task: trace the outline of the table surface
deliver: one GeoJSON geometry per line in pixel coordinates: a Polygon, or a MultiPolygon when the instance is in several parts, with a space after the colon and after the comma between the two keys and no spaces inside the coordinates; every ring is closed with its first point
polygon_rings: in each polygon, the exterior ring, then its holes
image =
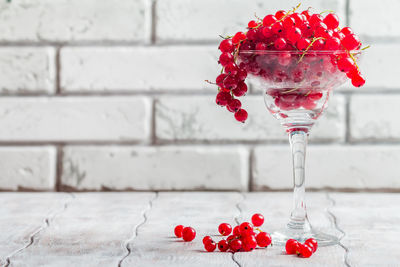
{"type": "Polygon", "coordinates": [[[250,219],[252,214],[258,212],[263,213],[267,221],[261,228],[266,231],[282,227],[287,220],[291,205],[291,193],[272,192],[248,193],[224,192],[132,192],[127,193],[0,193],[0,266],[220,266],[400,266],[400,194],[386,193],[307,193],[307,200],[309,217],[313,226],[342,237],[340,245],[321,248],[308,260],[285,254],[282,248],[277,246],[246,253],[224,253],[218,252],[208,253],[204,251],[201,240],[204,235],[217,235],[217,227],[220,222],[234,223],[250,219]],[[195,227],[198,237],[192,242],[185,242],[173,237],[173,227],[178,224],[195,227]]]}

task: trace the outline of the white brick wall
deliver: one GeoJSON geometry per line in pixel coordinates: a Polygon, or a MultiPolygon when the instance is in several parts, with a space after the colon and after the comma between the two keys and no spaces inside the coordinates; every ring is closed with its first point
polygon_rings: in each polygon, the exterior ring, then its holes
{"type": "Polygon", "coordinates": [[[147,22],[145,17],[146,11],[145,9],[147,0],[109,0],[105,1],[87,0],[39,0],[35,1],[25,0],[17,1],[0,1],[0,40],[5,41],[29,41],[40,42],[47,41],[58,42],[81,41],[143,41],[147,36],[145,25],[147,22]]]}
{"type": "Polygon", "coordinates": [[[56,152],[55,148],[46,146],[42,147],[28,147],[0,147],[0,188],[4,190],[16,190],[20,189],[22,190],[27,189],[32,190],[54,190],[55,184],[55,180],[54,178],[56,170],[56,152]]]}
{"type": "Polygon", "coordinates": [[[371,38],[390,37],[400,37],[400,32],[398,11],[400,8],[400,2],[397,0],[382,0],[378,2],[371,0],[350,0],[350,10],[351,20],[350,18],[351,25],[357,32],[365,37],[371,38]]]}
{"type": "Polygon", "coordinates": [[[177,46],[173,47],[132,48],[124,47],[100,48],[71,48],[63,49],[61,53],[61,84],[62,90],[66,92],[87,91],[126,91],[177,90],[198,90],[204,88],[215,88],[204,81],[207,79],[214,79],[218,73],[217,56],[217,47],[185,47],[177,46]]]}
{"type": "MultiPolygon", "coordinates": [[[[249,19],[279,9],[288,9],[298,4],[297,0],[270,1],[254,0],[110,0],[106,1],[84,0],[0,0],[0,159],[0,190],[152,190],[248,190],[248,184],[253,185],[253,190],[291,188],[291,168],[287,138],[281,126],[265,109],[261,95],[253,88],[242,101],[250,115],[247,124],[236,123],[232,115],[215,104],[215,87],[206,83],[205,79],[214,80],[220,70],[217,64],[219,35],[231,34],[244,27],[249,19]]],[[[365,52],[360,66],[368,81],[363,89],[354,88],[348,83],[336,92],[327,111],[311,131],[306,184],[315,189],[330,188],[361,190],[400,190],[397,162],[400,156],[399,91],[400,34],[397,13],[400,2],[393,0],[376,1],[346,0],[304,0],[301,7],[313,6],[315,11],[336,10],[344,25],[348,17],[351,26],[361,35],[365,45],[372,44],[365,52]]]]}
{"type": "Polygon", "coordinates": [[[55,93],[55,53],[53,48],[15,47],[0,47],[0,89],[2,93],[55,93]]]}
{"type": "MultiPolygon", "coordinates": [[[[265,106],[262,95],[244,97],[243,107],[247,109],[250,115],[248,121],[243,125],[239,125],[234,118],[233,114],[215,104],[215,98],[211,96],[195,97],[190,96],[182,97],[162,97],[157,100],[156,105],[156,136],[162,141],[185,140],[202,140],[211,141],[216,140],[221,141],[225,140],[234,141],[266,141],[270,140],[287,141],[287,135],[278,121],[271,116],[265,106]]],[[[326,140],[343,141],[345,137],[345,105],[343,96],[337,96],[332,101],[325,115],[316,125],[312,133],[313,140],[326,140]]]]}
{"type": "Polygon", "coordinates": [[[81,190],[98,190],[102,189],[121,190],[131,189],[138,190],[246,190],[248,183],[248,153],[246,149],[234,147],[230,148],[212,147],[131,147],[116,146],[112,147],[80,147],[70,146],[63,149],[63,168],[62,185],[81,190]]]}
{"type": "Polygon", "coordinates": [[[92,97],[88,98],[80,97],[62,97],[42,98],[29,97],[25,98],[0,98],[0,112],[1,116],[0,125],[0,141],[26,141],[41,142],[50,141],[54,142],[85,141],[145,141],[149,138],[150,132],[150,104],[148,99],[137,97],[92,97]]]}
{"type": "Polygon", "coordinates": [[[399,117],[400,111],[400,95],[364,95],[360,96],[353,96],[352,99],[350,109],[350,131],[352,140],[356,141],[369,140],[394,141],[400,141],[400,121],[399,117]]]}
{"type": "MultiPolygon", "coordinates": [[[[399,174],[400,172],[400,167],[398,163],[400,159],[400,147],[396,146],[391,147],[387,146],[362,146],[310,146],[307,152],[306,171],[306,186],[310,188],[365,189],[370,189],[385,188],[392,189],[399,188],[400,184],[399,174]]],[[[286,146],[272,146],[268,147],[259,147],[255,149],[254,156],[255,160],[253,164],[253,190],[276,189],[289,189],[293,187],[292,171],[290,149],[286,146]]]]}

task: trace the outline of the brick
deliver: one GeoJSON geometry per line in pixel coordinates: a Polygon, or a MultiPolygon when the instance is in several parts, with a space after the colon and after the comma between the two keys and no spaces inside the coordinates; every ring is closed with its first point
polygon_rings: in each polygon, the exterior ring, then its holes
{"type": "MultiPolygon", "coordinates": [[[[327,188],[350,189],[376,189],[381,188],[400,189],[400,183],[398,176],[399,171],[398,163],[400,159],[400,146],[309,146],[307,153],[306,166],[306,187],[320,189],[327,188]]],[[[281,146],[259,147],[255,149],[255,161],[253,165],[253,185],[255,190],[272,189],[292,189],[293,183],[290,150],[289,146],[281,146]]]]}
{"type": "Polygon", "coordinates": [[[354,95],[351,100],[350,105],[350,126],[351,140],[355,141],[366,140],[396,141],[400,140],[400,128],[398,115],[400,112],[400,107],[398,104],[400,100],[400,95],[354,95]]]}
{"type": "Polygon", "coordinates": [[[40,0],[33,2],[26,0],[20,1],[1,1],[0,4],[0,40],[3,41],[32,41],[36,42],[49,41],[65,42],[78,41],[143,41],[146,36],[145,29],[145,18],[146,10],[145,1],[115,0],[102,1],[90,0],[83,1],[77,0],[40,0]]]}
{"type": "Polygon", "coordinates": [[[350,19],[351,27],[354,29],[356,33],[369,38],[392,37],[400,37],[400,23],[398,19],[398,11],[400,8],[400,2],[396,0],[383,0],[378,2],[371,0],[350,0],[350,19]]]}
{"type": "MultiPolygon", "coordinates": [[[[157,42],[212,41],[216,41],[220,40],[219,35],[231,35],[238,31],[244,30],[247,26],[247,22],[253,18],[255,13],[259,16],[262,17],[269,13],[275,12],[280,9],[284,9],[288,10],[297,5],[300,1],[272,1],[250,0],[245,1],[239,0],[205,0],[201,1],[193,0],[181,0],[165,1],[156,1],[156,36],[157,42]]],[[[329,0],[327,1],[307,0],[302,2],[301,10],[305,9],[311,6],[320,11],[329,9],[336,10],[341,17],[344,18],[345,5],[343,0],[329,0]]]]}
{"type": "Polygon", "coordinates": [[[69,146],[64,149],[62,181],[63,185],[78,190],[98,190],[102,189],[119,190],[131,189],[136,190],[246,190],[248,182],[248,153],[244,148],[234,147],[144,147],[122,146],[106,146],[102,147],[94,146],[89,147],[79,146],[69,146]]]}
{"type": "Polygon", "coordinates": [[[55,89],[55,56],[54,49],[50,48],[17,47],[2,47],[0,50],[0,89],[1,93],[54,93],[55,89]]]}
{"type": "Polygon", "coordinates": [[[22,98],[4,98],[0,99],[0,112],[1,116],[0,125],[0,141],[30,141],[35,142],[58,141],[62,142],[67,141],[143,141],[149,139],[150,115],[150,103],[147,99],[139,97],[59,97],[50,98],[44,97],[39,98],[28,97],[22,98]]]}
{"type": "MultiPolygon", "coordinates": [[[[263,140],[287,140],[287,136],[283,128],[275,118],[268,112],[261,96],[246,96],[243,100],[243,107],[248,110],[249,117],[245,124],[238,123],[234,118],[233,114],[216,105],[214,96],[166,97],[160,97],[156,102],[156,135],[159,141],[190,140],[205,140],[210,141],[221,140],[242,140],[246,141],[263,140]]],[[[311,133],[311,140],[331,140],[340,141],[344,140],[345,132],[345,105],[343,96],[338,95],[331,100],[330,106],[322,118],[318,121],[311,133]]]]}
{"type": "Polygon", "coordinates": [[[174,47],[153,47],[149,48],[139,47],[79,48],[71,48],[63,49],[61,53],[61,87],[64,92],[91,91],[125,91],[182,90],[215,89],[215,87],[206,83],[205,79],[214,79],[218,75],[217,52],[216,47],[205,47],[197,46],[187,47],[178,46],[174,47]]]}
{"type": "Polygon", "coordinates": [[[0,190],[16,190],[20,189],[31,190],[54,190],[56,178],[55,179],[56,155],[55,147],[43,146],[45,147],[0,147],[0,190]]]}

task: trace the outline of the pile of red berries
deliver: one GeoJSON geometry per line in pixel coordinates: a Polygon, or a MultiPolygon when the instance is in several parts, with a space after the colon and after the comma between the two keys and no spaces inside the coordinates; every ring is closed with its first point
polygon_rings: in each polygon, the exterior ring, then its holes
{"type": "Polygon", "coordinates": [[[211,252],[215,250],[217,246],[220,252],[224,252],[228,251],[233,253],[238,252],[246,252],[251,251],[258,246],[264,248],[271,244],[271,236],[267,232],[261,231],[258,227],[262,225],[264,221],[263,215],[259,214],[254,214],[252,217],[252,223],[248,222],[244,222],[237,226],[232,229],[231,225],[227,223],[223,223],[219,225],[218,229],[219,233],[223,236],[227,236],[226,240],[225,238],[221,239],[217,244],[210,236],[204,236],[203,241],[204,247],[206,251],[211,252]],[[257,231],[258,233],[254,232],[257,231]]]}
{"type": "Polygon", "coordinates": [[[312,238],[306,240],[303,244],[294,239],[290,239],[286,242],[286,246],[285,246],[287,254],[296,254],[304,258],[308,258],[317,250],[318,246],[318,244],[316,240],[312,238]]]}
{"type": "Polygon", "coordinates": [[[194,240],[196,236],[196,232],[194,228],[190,227],[184,227],[183,225],[179,225],[175,227],[174,232],[175,236],[179,238],[181,238],[182,237],[184,241],[188,242],[194,240]]]}
{"type": "MultiPolygon", "coordinates": [[[[365,79],[361,74],[357,64],[357,56],[361,47],[361,42],[358,36],[349,27],[339,28],[339,17],[332,12],[324,16],[318,13],[312,14],[309,10],[305,10],[300,13],[296,11],[299,6],[287,12],[280,10],[273,14],[266,15],[263,19],[251,20],[248,24],[247,32],[238,32],[233,36],[225,38],[219,45],[220,55],[219,62],[222,66],[222,72],[218,76],[215,83],[218,87],[218,93],[216,97],[216,103],[227,108],[229,112],[234,112],[236,120],[243,122],[247,119],[248,115],[237,98],[246,94],[248,88],[245,82],[248,74],[263,78],[274,83],[290,82],[299,85],[306,79],[305,72],[310,71],[310,62],[301,61],[306,56],[310,56],[321,51],[329,51],[329,61],[315,63],[312,72],[314,76],[320,71],[319,77],[323,76],[324,72],[333,72],[337,70],[346,74],[350,78],[353,85],[357,87],[364,85],[365,79]],[[272,62],[266,62],[267,66],[256,57],[264,51],[279,51],[288,53],[277,53],[272,62]]],[[[308,109],[314,107],[314,95],[310,98],[305,99],[301,105],[308,109]]],[[[322,81],[316,81],[308,85],[312,88],[318,87],[322,81]]]]}

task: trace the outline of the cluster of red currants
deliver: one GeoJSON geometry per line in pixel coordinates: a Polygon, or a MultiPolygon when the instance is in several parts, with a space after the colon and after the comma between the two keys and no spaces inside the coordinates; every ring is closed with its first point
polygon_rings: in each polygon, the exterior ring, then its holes
{"type": "Polygon", "coordinates": [[[294,239],[291,239],[287,240],[285,248],[288,255],[289,254],[296,254],[304,258],[309,258],[316,251],[318,247],[318,243],[317,242],[314,238],[311,238],[306,240],[303,244],[294,239]]]}
{"type": "Polygon", "coordinates": [[[217,248],[222,252],[229,251],[234,253],[237,252],[246,252],[251,251],[257,247],[257,246],[265,248],[271,244],[271,236],[267,232],[261,231],[258,227],[264,223],[264,219],[263,215],[259,214],[254,214],[251,219],[252,223],[248,222],[244,222],[237,226],[232,229],[231,225],[227,223],[223,223],[219,225],[218,229],[219,233],[223,236],[227,236],[227,238],[220,240],[217,244],[210,236],[206,236],[203,238],[203,242],[205,250],[209,252],[213,252],[217,248]],[[255,230],[259,232],[257,234],[255,230]]]}
{"type": "Polygon", "coordinates": [[[190,227],[184,227],[183,225],[179,225],[174,228],[174,232],[175,236],[179,238],[183,238],[184,241],[188,242],[194,240],[196,236],[196,232],[194,228],[190,227]]]}
{"type": "MultiPolygon", "coordinates": [[[[313,70],[312,74],[318,71],[332,71],[332,67],[344,73],[350,78],[353,85],[357,87],[364,85],[365,81],[359,70],[357,63],[357,51],[361,49],[361,42],[359,38],[349,27],[339,28],[339,17],[333,13],[329,13],[325,16],[317,13],[313,14],[308,10],[296,13],[297,7],[287,12],[280,10],[273,14],[269,14],[262,19],[252,20],[248,23],[248,32],[237,32],[234,36],[224,39],[219,46],[221,53],[219,61],[223,68],[221,73],[216,79],[216,83],[219,89],[216,99],[217,105],[226,106],[229,111],[235,113],[235,119],[243,123],[247,118],[247,112],[241,108],[241,102],[236,98],[243,96],[247,91],[245,80],[248,74],[263,77],[277,83],[289,80],[295,83],[300,83],[305,79],[304,74],[310,67],[307,62],[302,62],[304,56],[320,51],[329,51],[329,62],[314,64],[315,68],[321,68],[321,70],[313,70]],[[267,68],[261,68],[256,55],[264,51],[288,51],[277,55],[277,63],[267,68]],[[294,51],[299,54],[290,53],[294,51]]],[[[319,80],[310,86],[319,86],[319,80]]],[[[303,105],[312,106],[312,100],[303,105]]]]}

